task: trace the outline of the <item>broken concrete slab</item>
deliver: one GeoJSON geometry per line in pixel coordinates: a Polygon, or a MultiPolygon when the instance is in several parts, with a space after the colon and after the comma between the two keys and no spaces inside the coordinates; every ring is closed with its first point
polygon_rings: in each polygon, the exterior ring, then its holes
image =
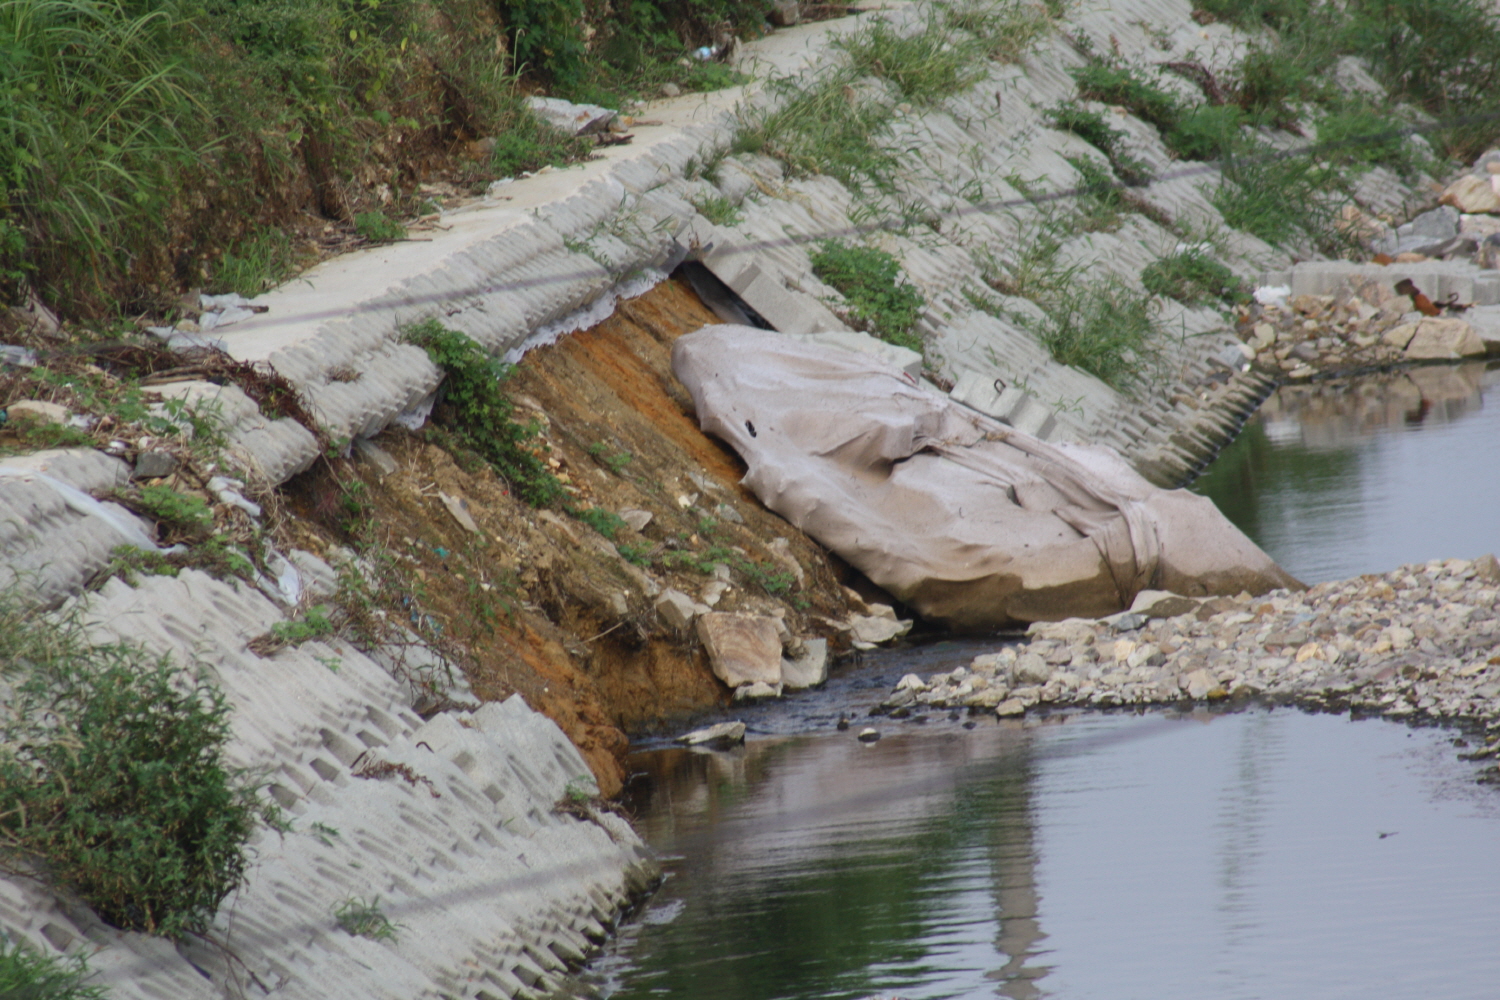
{"type": "Polygon", "coordinates": [[[735,689],[759,682],[779,689],[782,682],[782,645],[774,618],[761,615],[711,611],[697,617],[697,632],[707,651],[713,673],[728,686],[735,689]]]}
{"type": "Polygon", "coordinates": [[[669,627],[680,631],[688,629],[697,617],[711,610],[708,606],[694,601],[686,594],[676,589],[668,588],[657,597],[654,606],[659,616],[669,627]]]}

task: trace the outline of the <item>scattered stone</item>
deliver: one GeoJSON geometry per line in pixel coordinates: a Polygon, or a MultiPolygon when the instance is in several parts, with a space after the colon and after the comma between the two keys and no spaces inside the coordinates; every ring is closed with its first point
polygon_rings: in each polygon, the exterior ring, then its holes
{"type": "Polygon", "coordinates": [[[1183,614],[1193,613],[1198,609],[1200,601],[1165,591],[1151,590],[1140,591],[1128,611],[1135,613],[1142,614],[1150,618],[1171,618],[1183,614]]]}
{"type": "Polygon", "coordinates": [[[878,730],[871,727],[866,727],[860,731],[857,738],[860,742],[867,743],[873,743],[877,741],[882,737],[878,730]]]}
{"type": "Polygon", "coordinates": [[[696,603],[686,594],[678,590],[669,588],[663,591],[657,598],[654,605],[659,617],[670,627],[678,631],[686,630],[699,615],[706,613],[710,610],[707,606],[696,603]]]}
{"type": "Polygon", "coordinates": [[[723,596],[732,586],[728,581],[717,579],[705,584],[700,592],[700,600],[711,608],[717,606],[723,596]]]}
{"type": "Polygon", "coordinates": [[[607,131],[618,112],[600,106],[575,104],[558,98],[540,97],[528,97],[528,107],[542,121],[558,130],[574,136],[590,135],[607,131]]]}
{"type": "Polygon", "coordinates": [[[746,701],[756,701],[780,697],[783,688],[780,683],[773,685],[763,681],[757,681],[737,687],[734,693],[735,702],[746,701]]]}
{"type": "Polygon", "coordinates": [[[775,0],[766,16],[772,24],[782,27],[788,27],[796,25],[800,19],[800,3],[796,0],[775,0]]]}
{"type": "Polygon", "coordinates": [[[66,423],[70,414],[67,408],[59,404],[36,400],[21,400],[8,404],[5,408],[8,420],[13,421],[28,420],[39,423],[66,423]]]}
{"type": "Polygon", "coordinates": [[[676,738],[675,742],[689,746],[726,747],[743,743],[747,727],[743,721],[728,721],[692,731],[676,738]]]}
{"type": "Polygon", "coordinates": [[[638,533],[643,531],[653,521],[653,514],[646,510],[630,508],[618,510],[618,515],[630,528],[638,533]]]}
{"type": "MultiPolygon", "coordinates": [[[[1260,597],[1217,598],[1197,604],[1192,613],[1141,621],[1127,637],[1118,630],[1119,617],[1033,626],[1025,643],[975,657],[969,666],[923,678],[905,678],[884,704],[909,712],[919,706],[991,708],[1001,717],[1020,716],[1034,706],[1098,707],[1203,702],[1253,697],[1320,710],[1348,710],[1408,719],[1500,720],[1500,561],[1489,555],[1473,560],[1440,560],[1316,586],[1304,592],[1274,591],[1260,597]],[[1017,687],[1005,689],[1007,670],[1017,687]]],[[[1148,595],[1152,607],[1167,597],[1148,595]]]]}
{"type": "Polygon", "coordinates": [[[1448,360],[1466,357],[1483,357],[1486,353],[1485,345],[1471,325],[1461,318],[1428,318],[1417,323],[1414,333],[1403,349],[1406,357],[1413,360],[1448,360]]]}
{"type": "Polygon", "coordinates": [[[819,686],[827,680],[828,672],[828,657],[827,640],[819,638],[803,640],[803,654],[795,659],[783,659],[782,664],[782,674],[784,686],[789,689],[798,690],[819,686]]]}
{"type": "Polygon", "coordinates": [[[179,468],[180,462],[178,458],[169,452],[153,450],[141,452],[135,462],[132,479],[154,479],[169,476],[179,468]]]}
{"type": "Polygon", "coordinates": [[[468,510],[468,503],[466,499],[460,496],[454,496],[439,491],[438,496],[440,501],[448,512],[460,526],[471,533],[480,534],[481,532],[468,510]]]}
{"type": "Polygon", "coordinates": [[[781,645],[775,620],[768,616],[719,612],[708,612],[697,617],[697,632],[707,651],[713,672],[729,687],[736,688],[759,682],[779,689],[782,683],[781,664],[781,645]]]}
{"type": "Polygon", "coordinates": [[[661,85],[660,92],[663,97],[670,98],[674,98],[680,96],[682,92],[680,86],[675,83],[669,81],[661,85]]]}
{"type": "Polygon", "coordinates": [[[895,687],[897,691],[909,690],[915,692],[919,692],[928,690],[928,685],[924,683],[918,675],[909,673],[902,677],[895,687]]]}
{"type": "Polygon", "coordinates": [[[1441,204],[1453,207],[1464,213],[1500,213],[1500,196],[1489,177],[1476,177],[1470,173],[1460,178],[1444,190],[1440,200],[1441,204]]]}
{"type": "MultiPolygon", "coordinates": [[[[856,615],[850,619],[847,628],[851,636],[852,643],[856,648],[869,649],[904,635],[909,631],[913,624],[912,620],[900,620],[882,615],[856,615]]],[[[887,608],[883,605],[873,605],[872,608],[887,608]]]]}

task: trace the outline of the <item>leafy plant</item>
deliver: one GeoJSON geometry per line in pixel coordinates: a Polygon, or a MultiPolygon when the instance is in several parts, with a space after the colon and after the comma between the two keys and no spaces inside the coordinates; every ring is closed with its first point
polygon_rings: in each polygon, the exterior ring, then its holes
{"type": "Polygon", "coordinates": [[[13,872],[39,862],[47,880],[61,890],[75,893],[114,926],[175,938],[206,929],[223,898],[243,883],[247,867],[246,846],[258,818],[279,826],[279,811],[259,801],[247,774],[227,766],[222,755],[230,734],[229,704],[208,677],[125,642],[98,644],[86,640],[76,619],[50,620],[26,611],[11,597],[0,603],[0,662],[7,665],[12,692],[0,725],[0,863],[13,872]]]}
{"type": "Polygon", "coordinates": [[[396,941],[398,925],[393,924],[379,908],[379,896],[367,901],[359,897],[350,897],[339,904],[334,911],[334,917],[340,928],[352,936],[361,936],[376,941],[396,941]]]}
{"type": "Polygon", "coordinates": [[[539,427],[519,424],[513,420],[514,406],[500,387],[512,367],[487,355],[477,343],[461,333],[444,328],[434,319],[408,329],[406,338],[426,350],[433,363],[444,371],[443,403],[454,433],[470,448],[485,458],[521,500],[537,508],[561,503],[568,493],[538,454],[546,447],[538,441],[539,427]]]}
{"type": "Polygon", "coordinates": [[[822,240],[810,255],[814,274],[843,295],[848,304],[850,317],[888,342],[920,352],[923,348],[921,338],[911,330],[926,302],[919,291],[903,281],[900,264],[892,255],[879,249],[851,244],[837,240],[822,240]]]}
{"type": "Polygon", "coordinates": [[[1182,250],[1153,262],[1142,271],[1142,282],[1151,294],[1167,296],[1187,305],[1211,303],[1233,305],[1248,302],[1248,295],[1240,279],[1231,271],[1203,250],[1195,247],[1182,250]]]}
{"type": "Polygon", "coordinates": [[[643,544],[617,543],[616,550],[620,556],[628,562],[643,568],[648,568],[651,564],[650,556],[651,546],[643,544]]]}
{"type": "Polygon", "coordinates": [[[22,1000],[103,1000],[106,994],[102,986],[85,984],[91,974],[83,957],[44,954],[28,945],[26,941],[0,933],[0,996],[22,1000]]]}
{"type": "Polygon", "coordinates": [[[310,640],[324,637],[333,634],[337,629],[331,617],[333,608],[325,603],[307,608],[301,617],[274,623],[270,631],[273,636],[287,646],[295,646],[310,640]]]}

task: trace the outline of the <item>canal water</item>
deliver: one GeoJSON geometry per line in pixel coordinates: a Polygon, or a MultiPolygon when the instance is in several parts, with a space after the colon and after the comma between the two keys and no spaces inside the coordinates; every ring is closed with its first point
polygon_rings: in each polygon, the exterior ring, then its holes
{"type": "MultiPolygon", "coordinates": [[[[836,672],[824,690],[736,712],[751,725],[747,745],[725,752],[645,746],[632,757],[636,825],[665,859],[667,882],[577,983],[580,996],[736,1000],[981,997],[1153,1000],[1500,996],[1500,794],[1475,780],[1480,765],[1459,760],[1462,732],[1259,707],[1233,713],[1063,713],[1023,722],[933,714],[879,722],[883,738],[869,746],[854,739],[867,711],[903,673],[949,670],[996,643],[964,639],[878,652],[836,672]]],[[[1279,390],[1195,485],[1276,559],[1308,583],[1388,570],[1401,563],[1500,551],[1500,371],[1476,363],[1279,390]]]]}
{"type": "Polygon", "coordinates": [[[1293,575],[1310,584],[1441,558],[1474,558],[1500,548],[1500,365],[1472,362],[1454,366],[1429,366],[1364,378],[1284,387],[1277,391],[1190,489],[1212,498],[1223,512],[1293,575]]]}

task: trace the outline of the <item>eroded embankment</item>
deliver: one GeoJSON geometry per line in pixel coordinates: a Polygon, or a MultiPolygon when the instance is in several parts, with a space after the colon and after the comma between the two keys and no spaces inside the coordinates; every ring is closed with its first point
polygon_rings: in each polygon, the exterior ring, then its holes
{"type": "Polygon", "coordinates": [[[685,285],[670,280],[621,307],[604,323],[530,352],[507,383],[521,419],[541,426],[538,442],[582,517],[535,510],[511,495],[504,481],[442,430],[414,433],[390,428],[339,469],[319,469],[290,483],[299,544],[330,555],[354,527],[385,585],[372,598],[393,611],[408,601],[413,619],[462,665],[476,696],[485,702],[517,693],[558,724],[581,749],[606,797],[619,790],[627,732],[672,723],[728,702],[729,691],[714,677],[692,629],[657,612],[656,598],[673,588],[719,610],[779,616],[794,636],[838,639],[847,610],[837,567],[821,548],[762,506],[738,482],[744,468],[732,451],[699,431],[685,393],[670,372],[670,347],[675,337],[717,320],[685,285]],[[339,496],[335,473],[361,480],[368,509],[354,525],[330,499],[339,496]]]}

